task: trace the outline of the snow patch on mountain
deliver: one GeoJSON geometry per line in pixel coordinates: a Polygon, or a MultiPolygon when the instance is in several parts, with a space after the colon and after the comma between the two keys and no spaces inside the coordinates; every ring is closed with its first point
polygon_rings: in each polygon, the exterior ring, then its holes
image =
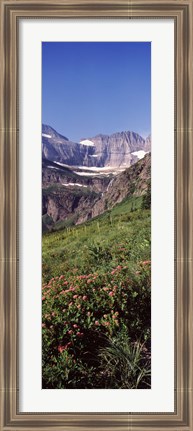
{"type": "Polygon", "coordinates": [[[60,171],[61,169],[54,166],[47,166],[48,168],[58,170],[60,171]]]}
{"type": "Polygon", "coordinates": [[[89,186],[78,183],[73,183],[69,182],[71,183],[62,183],[63,186],[68,186],[66,187],[71,186],[86,187],[87,187],[89,186]]]}
{"type": "Polygon", "coordinates": [[[140,159],[144,158],[144,157],[147,152],[143,151],[145,150],[140,150],[138,151],[132,152],[131,154],[138,157],[138,159],[140,159]]]}
{"type": "Polygon", "coordinates": [[[90,140],[87,139],[85,140],[80,141],[81,146],[82,145],[91,146],[95,146],[95,144],[90,140]]]}
{"type": "Polygon", "coordinates": [[[42,133],[42,136],[47,138],[51,138],[52,136],[48,134],[42,133]]]}

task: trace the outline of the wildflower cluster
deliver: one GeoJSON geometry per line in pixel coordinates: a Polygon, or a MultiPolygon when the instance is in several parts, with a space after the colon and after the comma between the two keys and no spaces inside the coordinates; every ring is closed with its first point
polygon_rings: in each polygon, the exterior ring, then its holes
{"type": "MultiPolygon", "coordinates": [[[[125,327],[129,337],[134,340],[140,338],[145,339],[150,327],[150,261],[141,261],[134,272],[130,270],[129,265],[117,265],[110,271],[101,273],[97,272],[86,274],[65,274],[53,278],[42,287],[42,314],[43,358],[43,380],[48,388],[65,387],[89,387],[89,376],[96,372],[97,363],[96,359],[98,351],[103,344],[105,337],[113,337],[125,327]]],[[[96,381],[94,387],[98,387],[96,381]]]]}

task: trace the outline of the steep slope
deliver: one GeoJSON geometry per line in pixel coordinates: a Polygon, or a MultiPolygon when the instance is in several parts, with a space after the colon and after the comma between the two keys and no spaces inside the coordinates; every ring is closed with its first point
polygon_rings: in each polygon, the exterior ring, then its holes
{"type": "Polygon", "coordinates": [[[43,230],[76,224],[80,224],[101,214],[107,210],[112,208],[126,197],[131,196],[140,196],[145,193],[150,178],[151,164],[151,158],[149,153],[144,158],[115,177],[93,178],[88,178],[80,177],[72,172],[73,177],[69,174],[58,168],[44,168],[43,173],[42,209],[43,221],[43,230]],[[52,184],[47,181],[47,175],[52,175],[52,184]]]}
{"type": "Polygon", "coordinates": [[[101,196],[106,189],[111,179],[111,176],[93,176],[95,177],[80,176],[73,172],[73,170],[68,167],[60,166],[55,163],[45,159],[42,159],[42,200],[43,232],[52,229],[58,222],[60,228],[60,222],[65,221],[66,225],[78,223],[79,217],[86,216],[86,220],[91,217],[90,209],[93,205],[101,196]]]}
{"type": "Polygon", "coordinates": [[[150,137],[146,140],[136,133],[128,131],[115,133],[111,135],[104,135],[100,134],[94,137],[81,139],[80,143],[73,142],[55,131],[54,129],[46,125],[42,125],[42,151],[43,157],[49,160],[73,166],[102,167],[108,166],[115,167],[119,167],[121,166],[128,167],[134,163],[140,158],[146,154],[144,153],[150,151],[150,137]]]}
{"type": "Polygon", "coordinates": [[[81,164],[85,156],[85,149],[80,144],[73,142],[69,141],[68,139],[57,132],[49,126],[42,124],[42,157],[52,161],[54,161],[71,165],[77,165],[81,164]]]}
{"type": "Polygon", "coordinates": [[[124,198],[132,195],[137,197],[142,195],[146,192],[151,176],[151,155],[147,154],[143,159],[139,161],[111,180],[108,186],[106,191],[97,202],[93,205],[92,210],[92,218],[102,213],[108,209],[112,209],[116,204],[122,202],[124,198]]]}
{"type": "Polygon", "coordinates": [[[151,135],[149,135],[145,140],[144,150],[147,152],[150,152],[151,150],[151,135]]]}
{"type": "Polygon", "coordinates": [[[111,135],[99,135],[95,137],[89,139],[95,144],[95,159],[92,158],[92,163],[95,162],[97,166],[113,166],[117,167],[122,166],[128,167],[137,159],[133,153],[144,149],[145,141],[141,136],[136,133],[127,131],[128,132],[115,133],[111,135]]]}

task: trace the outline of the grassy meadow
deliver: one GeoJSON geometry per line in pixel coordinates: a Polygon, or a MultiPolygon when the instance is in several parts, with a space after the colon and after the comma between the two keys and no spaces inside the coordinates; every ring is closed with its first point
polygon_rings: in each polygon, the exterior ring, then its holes
{"type": "Polygon", "coordinates": [[[151,315],[151,215],[143,197],[130,197],[118,204],[111,210],[83,224],[70,227],[70,223],[58,225],[58,230],[43,235],[42,256],[42,362],[43,388],[99,388],[122,389],[151,387],[150,335],[151,315]]]}

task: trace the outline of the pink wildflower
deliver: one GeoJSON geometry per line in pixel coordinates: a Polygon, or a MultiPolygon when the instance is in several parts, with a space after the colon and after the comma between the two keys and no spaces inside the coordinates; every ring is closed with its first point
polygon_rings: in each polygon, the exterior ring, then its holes
{"type": "Polygon", "coordinates": [[[68,342],[65,347],[70,347],[72,344],[72,342],[68,342]]]}
{"type": "Polygon", "coordinates": [[[90,279],[89,279],[87,280],[87,284],[89,284],[93,281],[90,279]]]}
{"type": "Polygon", "coordinates": [[[70,335],[74,334],[73,333],[73,330],[69,330],[68,333],[70,335]]]}
{"type": "Polygon", "coordinates": [[[58,348],[59,353],[61,353],[65,350],[65,346],[59,345],[58,348]]]}
{"type": "Polygon", "coordinates": [[[79,332],[78,331],[76,335],[79,337],[83,336],[81,335],[83,334],[79,332]]]}
{"type": "Polygon", "coordinates": [[[103,322],[103,325],[106,326],[110,326],[110,322],[103,322]]]}

